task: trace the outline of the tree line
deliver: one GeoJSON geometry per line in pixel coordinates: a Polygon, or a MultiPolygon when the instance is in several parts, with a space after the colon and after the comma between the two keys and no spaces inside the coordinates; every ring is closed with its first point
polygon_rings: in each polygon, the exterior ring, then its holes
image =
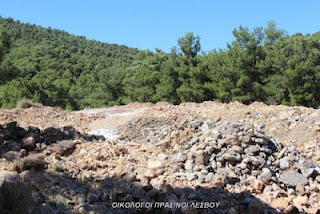
{"type": "Polygon", "coordinates": [[[264,102],[268,104],[300,105],[318,108],[320,101],[320,32],[311,35],[298,33],[290,35],[283,30],[277,28],[275,22],[269,21],[266,27],[258,27],[251,30],[241,26],[233,30],[234,40],[224,49],[214,50],[207,53],[201,52],[200,37],[189,32],[177,40],[177,46],[173,47],[169,54],[157,48],[154,52],[141,50],[89,40],[84,37],[71,35],[63,31],[21,23],[10,18],[6,19],[0,17],[0,106],[6,108],[13,108],[20,99],[27,98],[45,105],[62,107],[70,110],[83,108],[126,104],[132,102],[149,102],[166,101],[176,104],[183,102],[200,102],[208,100],[215,100],[223,102],[238,101],[248,104],[255,101],[264,102]]]}

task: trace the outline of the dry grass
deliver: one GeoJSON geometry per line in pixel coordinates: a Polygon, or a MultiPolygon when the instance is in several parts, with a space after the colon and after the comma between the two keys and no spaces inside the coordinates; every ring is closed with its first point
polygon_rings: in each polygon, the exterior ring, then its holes
{"type": "Polygon", "coordinates": [[[21,172],[25,170],[31,170],[36,171],[45,169],[47,165],[47,162],[43,159],[46,157],[42,154],[31,154],[26,157],[21,159],[20,160],[13,163],[13,167],[15,171],[21,172]]]}
{"type": "Polygon", "coordinates": [[[43,105],[39,103],[34,103],[32,100],[24,98],[22,99],[21,100],[17,102],[16,108],[23,108],[38,107],[42,107],[43,105]]]}

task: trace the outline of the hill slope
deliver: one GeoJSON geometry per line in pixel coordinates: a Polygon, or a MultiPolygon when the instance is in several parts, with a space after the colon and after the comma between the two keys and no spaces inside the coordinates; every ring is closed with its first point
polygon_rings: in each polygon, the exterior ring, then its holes
{"type": "Polygon", "coordinates": [[[102,78],[108,78],[109,73],[116,72],[114,68],[124,67],[132,62],[139,50],[122,46],[109,44],[88,40],[84,37],[71,35],[63,31],[43,28],[35,25],[21,23],[12,19],[6,19],[0,18],[0,25],[3,29],[11,38],[11,45],[10,50],[5,56],[2,68],[9,70],[10,75],[7,75],[7,81],[15,80],[2,89],[1,104],[5,107],[12,107],[19,98],[26,97],[31,98],[46,105],[66,107],[68,105],[76,108],[85,106],[106,105],[108,100],[112,100],[114,94],[109,94],[112,98],[104,96],[103,92],[95,91],[95,88],[100,91],[101,85],[116,84],[116,83],[103,82],[102,78]],[[84,87],[87,90],[79,90],[84,87]],[[96,96],[94,99],[89,96],[96,96]],[[101,101],[97,100],[98,96],[101,101]]]}
{"type": "Polygon", "coordinates": [[[177,40],[178,48],[172,48],[171,53],[165,53],[157,48],[155,52],[137,50],[121,46],[86,40],[84,37],[74,36],[62,31],[42,28],[34,25],[20,23],[11,19],[0,19],[0,25],[3,29],[0,34],[0,107],[13,108],[17,101],[25,97],[49,106],[58,106],[68,109],[82,109],[88,107],[95,107],[116,105],[134,102],[152,102],[165,101],[176,104],[184,102],[201,102],[211,100],[223,102],[239,101],[246,104],[256,101],[272,104],[299,105],[318,108],[320,101],[320,32],[311,35],[298,33],[289,36],[284,30],[276,28],[275,22],[269,22],[265,28],[259,27],[252,30],[241,26],[232,32],[235,38],[233,42],[227,45],[226,49],[199,55],[200,51],[200,37],[189,33],[177,40]]]}

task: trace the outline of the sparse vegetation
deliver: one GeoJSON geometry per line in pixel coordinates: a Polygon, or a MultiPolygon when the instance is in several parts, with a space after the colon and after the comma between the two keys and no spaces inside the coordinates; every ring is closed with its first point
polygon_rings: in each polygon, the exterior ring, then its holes
{"type": "Polygon", "coordinates": [[[44,169],[46,166],[45,156],[43,154],[39,154],[39,153],[37,154],[31,154],[19,160],[14,163],[14,167],[16,171],[21,172],[25,170],[32,170],[36,171],[44,169]]]}
{"type": "Polygon", "coordinates": [[[24,98],[22,99],[21,100],[17,102],[17,108],[24,108],[37,107],[41,107],[42,105],[38,103],[34,103],[33,101],[29,99],[24,98]]]}

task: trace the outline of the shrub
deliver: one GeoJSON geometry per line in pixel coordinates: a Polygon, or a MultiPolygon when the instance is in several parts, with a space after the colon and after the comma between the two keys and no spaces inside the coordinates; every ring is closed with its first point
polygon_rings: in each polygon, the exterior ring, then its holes
{"type": "Polygon", "coordinates": [[[41,170],[45,168],[47,164],[45,160],[44,159],[45,156],[42,154],[30,154],[30,155],[26,157],[21,159],[17,162],[15,164],[15,170],[19,172],[21,172],[25,170],[32,170],[36,171],[41,170]]]}

